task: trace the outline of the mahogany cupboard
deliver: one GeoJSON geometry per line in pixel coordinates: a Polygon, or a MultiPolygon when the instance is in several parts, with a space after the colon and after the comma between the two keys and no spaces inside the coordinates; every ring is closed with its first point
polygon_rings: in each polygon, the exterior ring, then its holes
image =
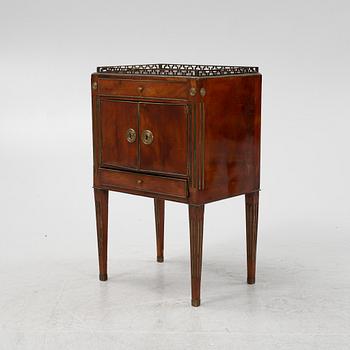
{"type": "Polygon", "coordinates": [[[200,306],[204,204],[239,195],[245,195],[246,211],[247,280],[250,285],[255,282],[256,253],[260,178],[260,125],[261,103],[261,75],[256,67],[167,64],[151,64],[123,66],[99,67],[91,76],[93,124],[94,184],[100,276],[101,281],[107,281],[108,191],[117,191],[154,198],[157,256],[157,262],[163,262],[164,236],[164,200],[170,200],[188,204],[189,215],[192,305],[200,306]]]}

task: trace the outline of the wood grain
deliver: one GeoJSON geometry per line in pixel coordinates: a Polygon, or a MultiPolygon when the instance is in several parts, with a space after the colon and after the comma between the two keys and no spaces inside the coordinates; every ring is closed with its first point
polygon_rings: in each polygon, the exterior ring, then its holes
{"type": "Polygon", "coordinates": [[[97,238],[98,245],[99,267],[99,277],[101,281],[107,281],[107,256],[108,234],[108,191],[106,190],[94,189],[95,202],[96,216],[97,238]]]}
{"type": "Polygon", "coordinates": [[[204,209],[204,205],[189,205],[189,211],[190,233],[190,247],[191,269],[191,278],[192,300],[192,306],[200,306],[200,289],[201,283],[202,261],[203,232],[204,209]]]}
{"type": "Polygon", "coordinates": [[[247,284],[255,284],[256,264],[256,257],[257,239],[258,219],[259,197],[259,192],[254,192],[245,195],[246,213],[246,235],[247,257],[247,284]]]}
{"type": "Polygon", "coordinates": [[[164,200],[158,197],[154,199],[155,220],[156,234],[157,261],[159,262],[163,262],[164,260],[164,220],[165,202],[164,200]]]}

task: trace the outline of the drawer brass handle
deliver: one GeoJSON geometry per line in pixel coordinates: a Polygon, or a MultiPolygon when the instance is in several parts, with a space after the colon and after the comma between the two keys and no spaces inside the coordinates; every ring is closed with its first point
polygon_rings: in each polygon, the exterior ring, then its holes
{"type": "Polygon", "coordinates": [[[139,179],[138,181],[137,179],[137,184],[140,185],[143,183],[143,180],[139,179]]]}
{"type": "Polygon", "coordinates": [[[153,133],[149,130],[144,130],[142,133],[142,142],[146,145],[148,145],[152,143],[154,138],[153,135],[153,133]]]}
{"type": "Polygon", "coordinates": [[[132,143],[136,141],[136,133],[134,129],[130,128],[129,128],[126,133],[126,138],[129,143],[132,143]]]}
{"type": "Polygon", "coordinates": [[[140,94],[143,92],[144,88],[141,86],[140,87],[139,85],[138,90],[140,94]]]}
{"type": "Polygon", "coordinates": [[[191,96],[195,96],[196,94],[196,88],[192,87],[191,89],[190,87],[190,94],[191,96]]]}

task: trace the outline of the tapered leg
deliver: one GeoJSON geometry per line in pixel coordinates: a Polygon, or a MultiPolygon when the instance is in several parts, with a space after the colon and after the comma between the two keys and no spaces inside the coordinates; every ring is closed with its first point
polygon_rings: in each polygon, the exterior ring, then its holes
{"type": "Polygon", "coordinates": [[[203,228],[204,210],[204,205],[189,205],[189,211],[190,233],[190,246],[191,268],[191,278],[192,300],[192,306],[200,306],[200,293],[201,281],[202,259],[203,228]]]}
{"type": "Polygon", "coordinates": [[[157,261],[159,262],[163,262],[164,260],[164,254],[163,256],[164,248],[164,206],[165,202],[164,200],[159,198],[155,198],[154,201],[155,217],[156,235],[157,257],[157,261]]]}
{"type": "Polygon", "coordinates": [[[99,278],[102,282],[107,280],[107,255],[108,233],[108,191],[106,190],[94,189],[95,201],[96,216],[97,234],[98,247],[99,263],[99,278]]]}
{"type": "Polygon", "coordinates": [[[245,195],[246,215],[246,234],[247,256],[247,284],[255,284],[256,260],[257,234],[258,222],[259,193],[260,192],[255,192],[253,193],[249,193],[245,195]]]}

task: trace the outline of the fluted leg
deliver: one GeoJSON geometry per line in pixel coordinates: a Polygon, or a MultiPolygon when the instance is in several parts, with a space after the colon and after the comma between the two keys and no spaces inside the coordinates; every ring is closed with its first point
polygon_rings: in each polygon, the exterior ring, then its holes
{"type": "Polygon", "coordinates": [[[191,267],[191,278],[192,300],[192,306],[199,306],[200,304],[201,273],[202,267],[202,254],[203,232],[204,205],[189,205],[189,211],[190,233],[190,245],[191,267]]]}
{"type": "Polygon", "coordinates": [[[259,193],[260,192],[253,192],[245,195],[246,215],[246,234],[247,256],[247,284],[255,284],[256,260],[257,234],[258,222],[259,193]]]}
{"type": "Polygon", "coordinates": [[[157,261],[159,262],[163,262],[164,260],[164,254],[163,256],[164,248],[164,206],[165,202],[164,200],[159,198],[155,198],[154,201],[155,217],[156,235],[157,257],[157,261]]]}
{"type": "Polygon", "coordinates": [[[94,189],[95,201],[96,216],[97,234],[98,247],[99,263],[99,278],[102,282],[107,280],[107,255],[108,233],[108,191],[106,190],[94,189]]]}

